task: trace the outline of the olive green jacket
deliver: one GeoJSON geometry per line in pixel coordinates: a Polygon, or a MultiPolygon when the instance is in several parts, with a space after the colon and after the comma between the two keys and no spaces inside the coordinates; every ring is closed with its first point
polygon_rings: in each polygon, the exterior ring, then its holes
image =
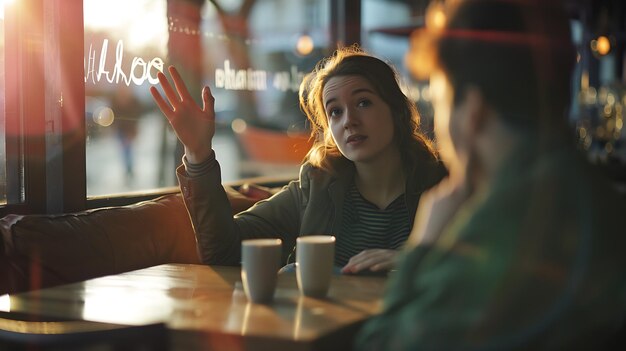
{"type": "MultiPolygon", "coordinates": [[[[184,200],[195,230],[199,254],[205,264],[240,265],[241,243],[242,239],[261,238],[280,238],[283,242],[283,262],[286,262],[295,245],[296,238],[301,235],[324,234],[337,235],[341,226],[342,208],[345,193],[354,176],[354,164],[344,159],[334,161],[333,168],[337,171],[331,173],[306,163],[301,167],[299,179],[291,182],[271,198],[259,202],[248,210],[232,216],[229,202],[222,186],[220,168],[217,162],[204,174],[190,178],[182,165],[176,170],[184,200]]],[[[440,162],[430,155],[423,156],[406,165],[407,179],[405,197],[411,226],[421,193],[435,184],[445,176],[446,171],[440,162]]]]}
{"type": "Polygon", "coordinates": [[[518,149],[503,166],[487,192],[476,196],[464,205],[432,245],[416,247],[405,252],[390,282],[382,313],[365,325],[357,341],[357,350],[498,350],[521,349],[536,350],[603,349],[607,338],[619,327],[626,304],[626,243],[624,199],[600,176],[595,174],[575,151],[564,146],[541,152],[534,152],[530,141],[518,149]]]}

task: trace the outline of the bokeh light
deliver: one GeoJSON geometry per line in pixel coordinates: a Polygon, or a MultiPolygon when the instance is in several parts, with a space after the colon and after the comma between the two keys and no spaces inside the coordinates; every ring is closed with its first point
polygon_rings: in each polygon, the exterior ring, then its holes
{"type": "Polygon", "coordinates": [[[93,118],[94,122],[99,125],[104,127],[108,127],[109,126],[114,122],[114,117],[115,119],[114,113],[112,109],[108,107],[103,107],[94,113],[93,118]]]}
{"type": "Polygon", "coordinates": [[[306,34],[304,34],[300,36],[299,37],[296,44],[296,51],[299,55],[303,56],[307,56],[308,55],[312,52],[314,48],[314,44],[313,40],[311,36],[306,34]]]}
{"type": "Polygon", "coordinates": [[[236,118],[238,119],[234,119],[231,124],[231,127],[234,132],[238,134],[242,133],[246,130],[247,126],[247,123],[242,119],[236,118]]]}
{"type": "Polygon", "coordinates": [[[598,38],[591,41],[590,44],[592,51],[596,54],[602,56],[606,55],[610,52],[611,48],[611,44],[609,38],[605,36],[599,36],[598,38]]]}
{"type": "Polygon", "coordinates": [[[430,29],[442,29],[445,25],[446,21],[446,17],[444,3],[441,1],[432,1],[426,11],[426,26],[430,29]]]}

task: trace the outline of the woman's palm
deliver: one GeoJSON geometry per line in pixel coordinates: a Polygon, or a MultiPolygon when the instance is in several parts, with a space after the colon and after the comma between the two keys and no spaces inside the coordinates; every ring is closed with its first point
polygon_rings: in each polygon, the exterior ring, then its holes
{"type": "Polygon", "coordinates": [[[208,87],[204,87],[202,91],[202,100],[203,104],[202,108],[194,101],[178,72],[173,66],[169,66],[169,71],[174,83],[174,87],[170,84],[165,75],[161,72],[157,73],[160,84],[167,99],[163,98],[155,86],[150,88],[151,92],[155,101],[160,109],[167,118],[172,126],[177,136],[185,147],[185,151],[190,161],[200,162],[210,154],[212,147],[212,139],[215,133],[215,123],[214,100],[208,87]]]}

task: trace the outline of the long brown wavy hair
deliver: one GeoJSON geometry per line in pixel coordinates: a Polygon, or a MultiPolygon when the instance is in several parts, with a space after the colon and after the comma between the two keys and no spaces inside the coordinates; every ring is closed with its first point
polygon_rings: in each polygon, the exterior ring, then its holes
{"type": "Polygon", "coordinates": [[[334,54],[320,61],[311,73],[305,77],[300,87],[299,95],[300,107],[311,123],[311,136],[313,144],[305,159],[312,165],[326,170],[333,171],[331,164],[333,160],[344,158],[333,140],[323,103],[323,90],[325,85],[331,78],[339,76],[360,76],[368,80],[382,99],[390,108],[394,125],[394,139],[405,163],[426,152],[436,158],[436,153],[430,140],[421,132],[419,115],[414,103],[410,101],[402,91],[399,85],[398,75],[393,67],[381,60],[367,53],[357,46],[339,48],[334,54]]]}

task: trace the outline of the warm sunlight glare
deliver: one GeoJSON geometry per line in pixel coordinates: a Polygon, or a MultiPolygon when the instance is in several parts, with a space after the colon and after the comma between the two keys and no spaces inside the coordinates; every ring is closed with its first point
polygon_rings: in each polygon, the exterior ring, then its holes
{"type": "Polygon", "coordinates": [[[14,3],[16,1],[14,0],[0,0],[0,19],[4,19],[5,7],[10,5],[14,3]]]}
{"type": "Polygon", "coordinates": [[[0,311],[5,312],[10,312],[11,310],[11,305],[10,296],[8,295],[0,295],[0,311]]]}
{"type": "Polygon", "coordinates": [[[137,0],[130,1],[124,0],[111,0],[107,1],[93,0],[84,0],[84,14],[85,28],[96,32],[100,31],[110,33],[123,40],[129,51],[141,50],[143,48],[156,46],[161,49],[167,48],[168,27],[165,1],[137,0]]]}
{"type": "Polygon", "coordinates": [[[426,26],[431,29],[435,29],[436,30],[441,29],[445,26],[446,20],[445,8],[443,2],[437,1],[433,1],[435,2],[431,2],[427,9],[426,14],[426,26]]]}
{"type": "Polygon", "coordinates": [[[165,276],[155,276],[138,283],[131,278],[123,276],[112,277],[85,282],[85,288],[82,318],[88,320],[136,325],[153,323],[165,320],[172,312],[173,301],[169,289],[172,285],[170,278],[165,276]],[[147,285],[151,286],[143,290],[147,285]]]}

